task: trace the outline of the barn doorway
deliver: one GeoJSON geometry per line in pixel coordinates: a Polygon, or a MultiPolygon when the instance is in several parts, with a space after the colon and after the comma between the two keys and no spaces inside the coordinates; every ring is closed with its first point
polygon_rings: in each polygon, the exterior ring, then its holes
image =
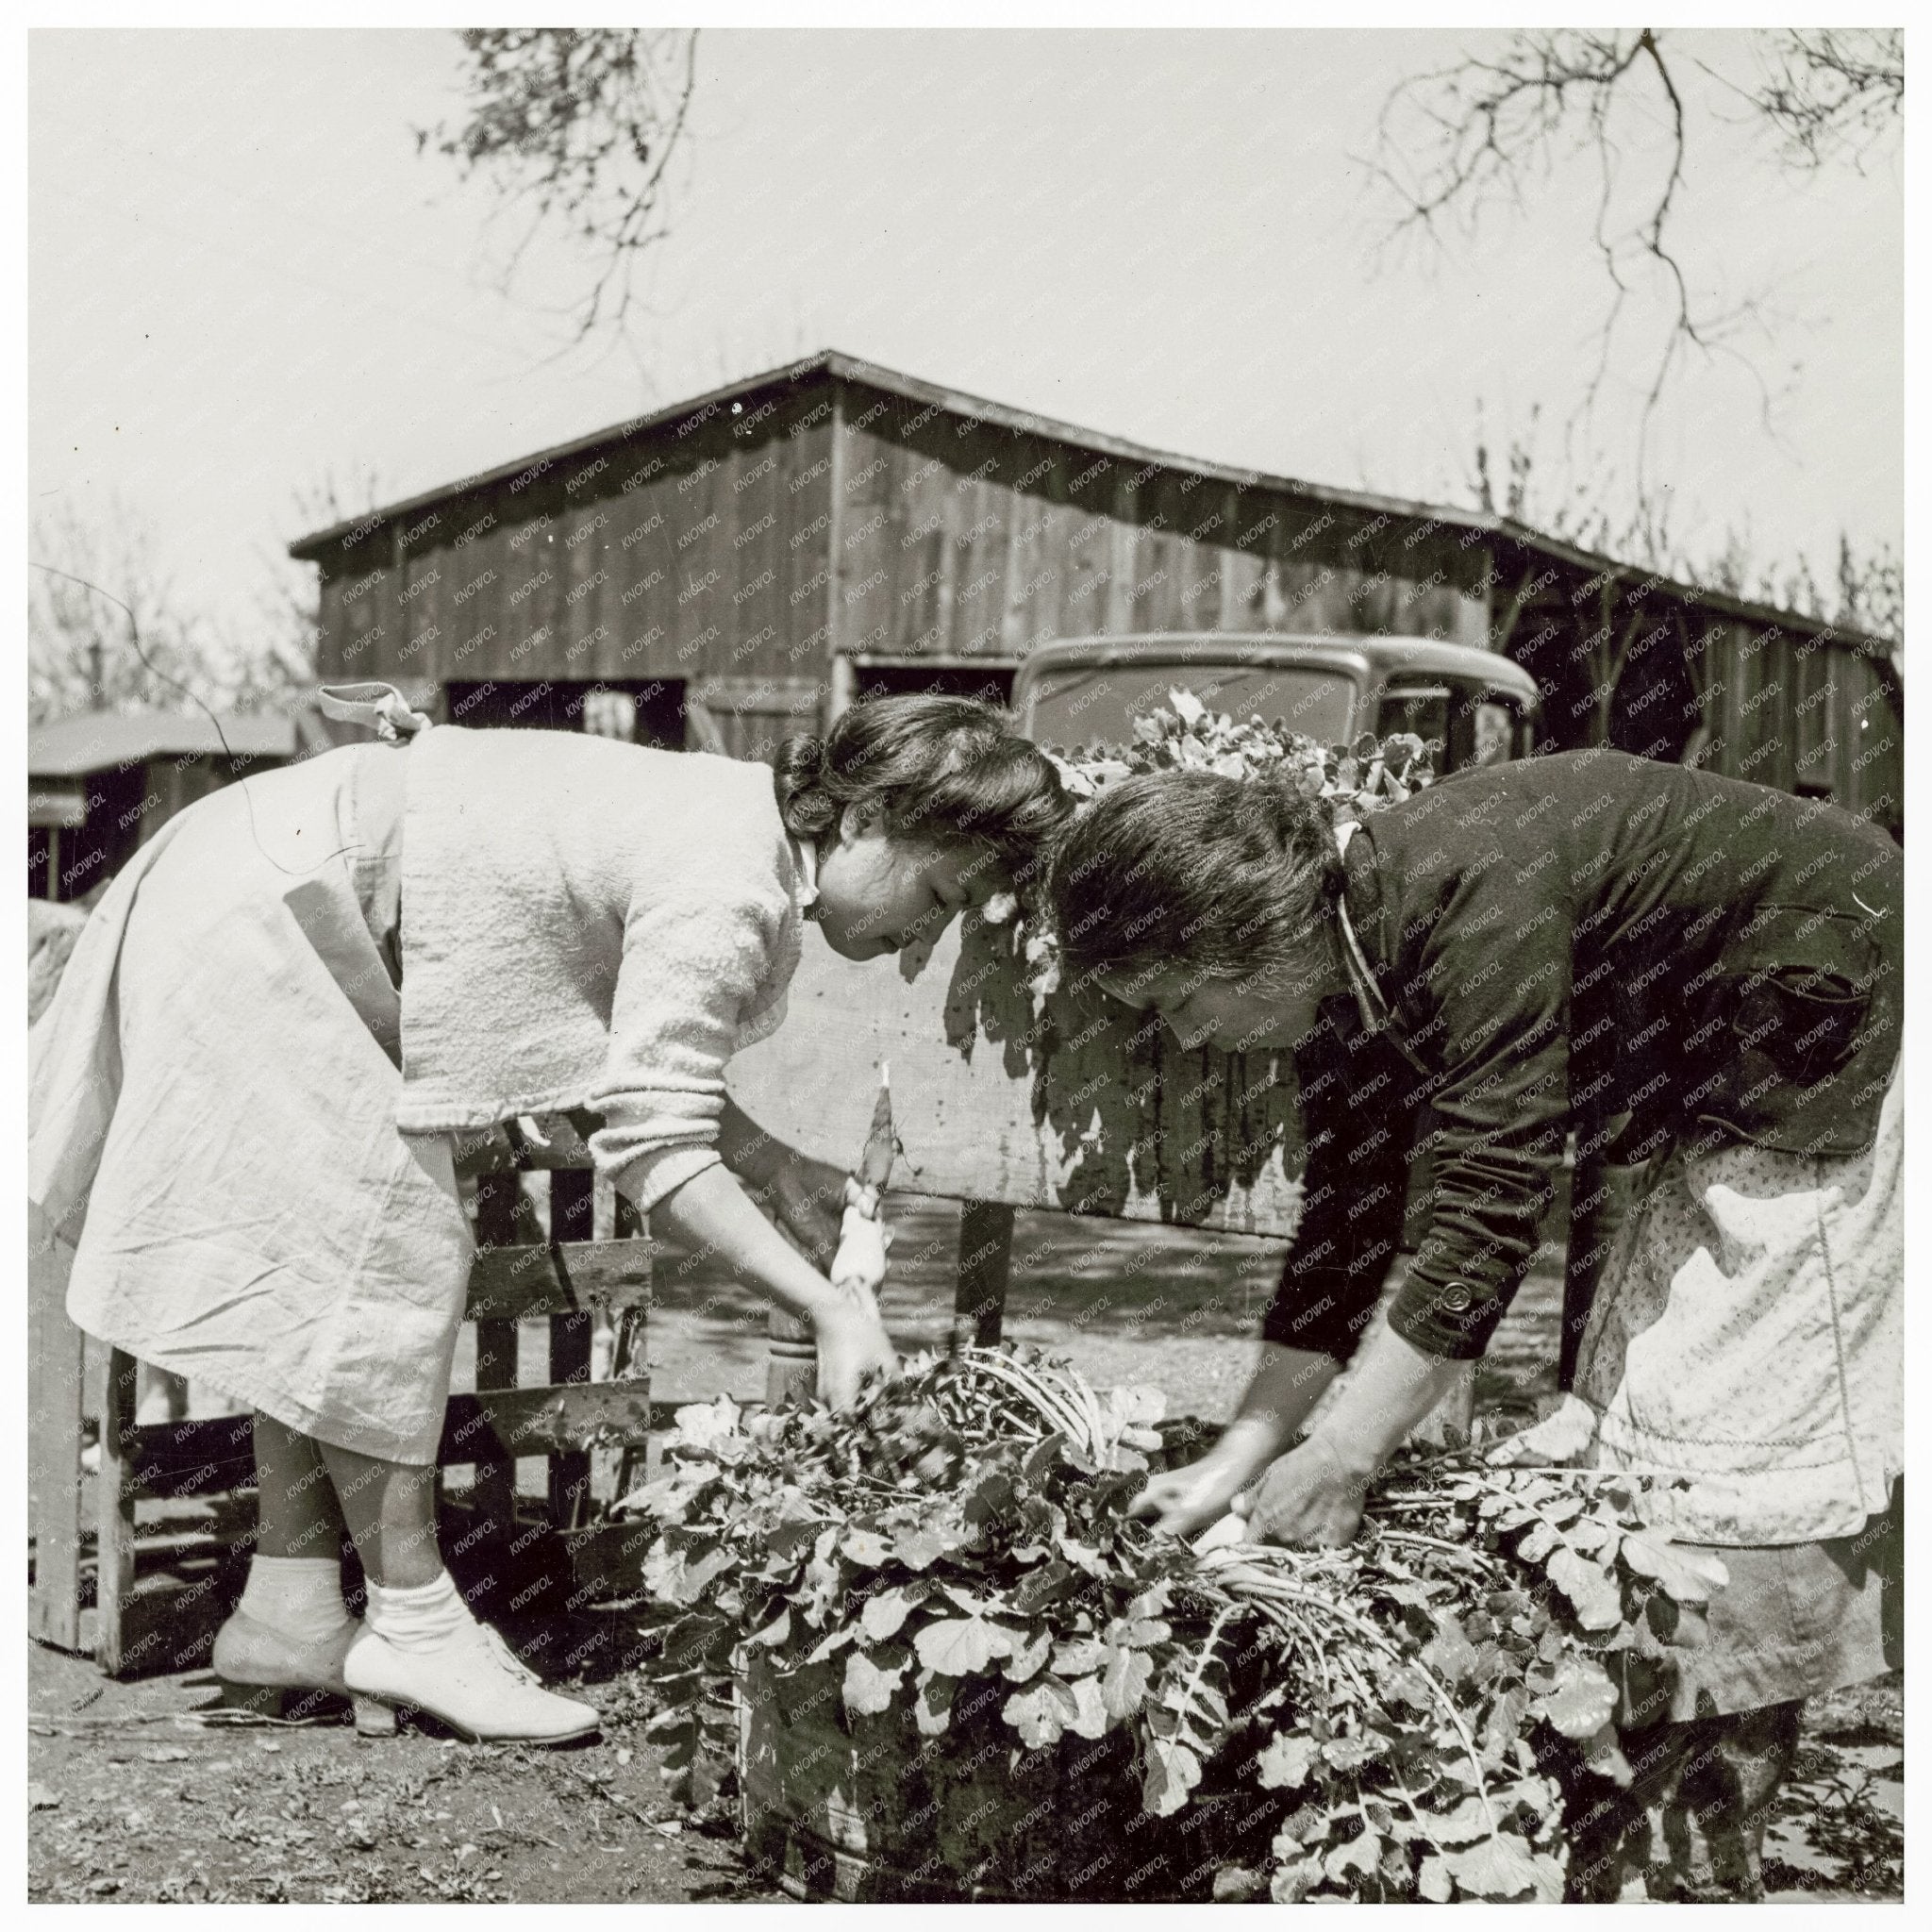
{"type": "Polygon", "coordinates": [[[685,746],[684,680],[492,680],[448,683],[446,690],[448,722],[465,726],[582,731],[659,748],[680,750],[685,746]]]}
{"type": "Polygon", "coordinates": [[[1017,660],[900,658],[851,653],[835,658],[833,715],[862,698],[921,692],[979,698],[1004,707],[1010,702],[1017,666],[1017,660]]]}

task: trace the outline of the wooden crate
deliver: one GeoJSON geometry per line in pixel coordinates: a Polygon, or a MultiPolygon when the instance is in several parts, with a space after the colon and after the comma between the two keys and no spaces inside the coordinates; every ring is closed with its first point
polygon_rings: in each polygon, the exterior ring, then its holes
{"type": "MultiPolygon", "coordinates": [[[[591,1453],[604,1444],[634,1457],[670,1410],[653,1414],[643,1354],[655,1245],[620,1203],[620,1238],[590,1240],[593,1178],[580,1140],[519,1149],[516,1163],[478,1179],[478,1248],[468,1283],[466,1319],[477,1324],[477,1389],[450,1397],[438,1462],[475,1466],[464,1573],[502,1579],[481,1613],[502,1615],[528,1564],[532,1522],[516,1508],[516,1457],[542,1455],[549,1464],[544,1526],[563,1539],[580,1601],[617,1588],[626,1561],[615,1525],[591,1524],[591,1453]],[[517,1385],[518,1322],[536,1316],[550,1321],[548,1380],[517,1385]],[[590,1380],[592,1324],[600,1307],[616,1323],[617,1345],[609,1381],[590,1380]],[[521,1187],[520,1170],[549,1169],[550,1239],[521,1187]]],[[[154,1631],[134,1629],[137,1567],[162,1557],[180,1574],[184,1534],[158,1538],[140,1522],[159,1500],[192,1508],[253,1484],[252,1418],[245,1414],[139,1426],[134,1420],[137,1363],[120,1350],[108,1353],[92,1405],[84,1401],[82,1339],[64,1315],[64,1273],[45,1247],[32,1258],[34,1570],[30,1632],[61,1647],[83,1648],[83,1408],[101,1417],[92,1645],[102,1669],[116,1674],[152,1660],[154,1631]]],[[[203,1534],[189,1562],[189,1589],[224,1605],[230,1591],[210,1587],[223,1540],[203,1534]]],[[[175,1658],[213,1634],[171,1591],[175,1658]]]]}
{"type": "MultiPolygon", "coordinates": [[[[614,1239],[592,1239],[593,1177],[581,1131],[571,1130],[540,1146],[514,1136],[513,1161],[478,1177],[477,1250],[468,1283],[465,1319],[476,1324],[476,1389],[449,1397],[439,1457],[439,1469],[474,1468],[468,1494],[441,1507],[446,1557],[477,1612],[487,1618],[550,1613],[635,1591],[641,1551],[636,1524],[592,1522],[591,1455],[602,1446],[619,1452],[619,1493],[641,1462],[650,1430],[671,1427],[678,1404],[651,1401],[644,1348],[657,1244],[620,1197],[614,1239]],[[518,1384],[518,1323],[541,1316],[550,1322],[547,1380],[518,1384]],[[516,1459],[541,1456],[548,1461],[545,1503],[533,1512],[516,1493],[516,1459]],[[592,1324],[600,1308],[616,1324],[611,1378],[591,1381],[592,1324]],[[550,1225],[547,1237],[520,1177],[530,1171],[547,1174],[550,1225]],[[559,1540],[569,1561],[566,1580],[543,1574],[559,1540]]],[[[51,1241],[30,1238],[30,1485],[34,1567],[29,1634],[62,1649],[90,1649],[110,1675],[198,1660],[235,1594],[252,1526],[253,1428],[249,1414],[142,1425],[135,1423],[136,1361],[111,1350],[89,1391],[84,1337],[65,1317],[65,1271],[51,1241]],[[97,1530],[89,1536],[82,1457],[84,1415],[100,1416],[97,1530]],[[173,1587],[154,1592],[142,1573],[166,1569],[173,1587]],[[92,1542],[93,1605],[88,1608],[84,1557],[92,1542]]],[[[984,1208],[963,1245],[954,1343],[996,1341],[1003,1308],[1011,1208],[984,1208]]],[[[816,1365],[808,1330],[776,1309],[770,1315],[767,1402],[809,1396],[816,1365]]]]}

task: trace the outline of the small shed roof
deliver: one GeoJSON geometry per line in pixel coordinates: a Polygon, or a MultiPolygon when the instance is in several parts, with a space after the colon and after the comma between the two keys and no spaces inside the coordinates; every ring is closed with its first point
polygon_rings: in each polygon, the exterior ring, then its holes
{"type": "Polygon", "coordinates": [[[319,560],[330,544],[365,536],[429,508],[565,460],[624,443],[698,415],[712,415],[763,390],[839,378],[1014,432],[1057,440],[1083,450],[1241,486],[1270,490],[1358,508],[1413,525],[1424,524],[1515,542],[1524,549],[1611,580],[1642,580],[1668,595],[1731,616],[1811,635],[1822,635],[1891,664],[1891,646],[1877,638],[1813,617],[1677,580],[1566,541],[1498,513],[1444,507],[1326,485],[1157,450],[1120,438],[934,384],[828,348],[799,360],[380,508],[299,538],[289,548],[297,560],[319,560]]]}
{"type": "Polygon", "coordinates": [[[30,729],[28,740],[28,774],[36,777],[67,777],[156,758],[205,755],[288,758],[296,749],[296,727],[293,719],[278,713],[219,714],[152,712],[87,712],[61,719],[30,729]]]}

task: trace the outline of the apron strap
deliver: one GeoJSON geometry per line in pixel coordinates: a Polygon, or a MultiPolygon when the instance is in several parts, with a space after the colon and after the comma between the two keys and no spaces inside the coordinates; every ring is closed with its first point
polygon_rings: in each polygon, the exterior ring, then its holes
{"type": "Polygon", "coordinates": [[[319,688],[318,704],[324,715],[334,720],[366,726],[387,741],[404,741],[431,727],[432,718],[410,708],[400,692],[391,685],[378,681],[319,688]]]}

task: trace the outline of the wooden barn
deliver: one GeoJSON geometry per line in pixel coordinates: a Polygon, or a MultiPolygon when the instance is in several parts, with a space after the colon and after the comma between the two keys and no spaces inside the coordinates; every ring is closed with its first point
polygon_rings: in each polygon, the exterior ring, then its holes
{"type": "Polygon", "coordinates": [[[1441,509],[1161,454],[827,352],[301,539],[291,552],[321,569],[321,672],[325,679],[389,678],[449,722],[590,728],[649,741],[759,756],[785,733],[826,720],[860,691],[934,688],[1004,694],[1029,650],[1058,637],[1185,629],[1362,632],[1435,637],[1504,651],[1540,682],[1547,748],[1606,742],[1832,799],[1897,829],[1902,823],[1902,687],[1885,645],[1824,623],[1671,581],[1486,513],[1441,509]]]}

